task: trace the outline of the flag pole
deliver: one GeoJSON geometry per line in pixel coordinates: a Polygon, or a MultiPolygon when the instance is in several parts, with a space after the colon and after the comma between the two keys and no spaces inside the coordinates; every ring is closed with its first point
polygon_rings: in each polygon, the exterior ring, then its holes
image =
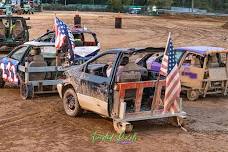
{"type": "Polygon", "coordinates": [[[165,50],[164,55],[167,53],[168,46],[169,42],[169,40],[171,37],[171,33],[170,31],[168,37],[165,50]]]}
{"type": "MultiPolygon", "coordinates": [[[[57,67],[59,60],[59,56],[57,48],[56,50],[56,67],[57,67]]],[[[53,29],[55,33],[56,33],[55,29],[56,31],[55,26],[56,22],[55,24],[56,20],[56,16],[57,16],[55,12],[54,15],[54,25],[52,31],[53,29]]],[[[56,39],[56,38],[55,37],[55,39],[56,39]]]]}
{"type": "MultiPolygon", "coordinates": [[[[159,70],[159,73],[156,84],[154,94],[152,105],[151,109],[152,111],[156,109],[154,108],[156,108],[158,103],[157,102],[158,91],[159,89],[158,88],[160,80],[161,75],[159,70]]],[[[168,47],[170,38],[171,37],[171,33],[170,31],[168,37],[167,41],[166,46],[163,57],[164,59],[164,57],[167,52],[168,47]]]]}

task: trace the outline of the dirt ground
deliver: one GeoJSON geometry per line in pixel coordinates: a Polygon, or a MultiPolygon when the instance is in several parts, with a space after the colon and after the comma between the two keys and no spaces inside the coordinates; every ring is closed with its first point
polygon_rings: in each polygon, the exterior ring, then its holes
{"type": "Polygon", "coordinates": [[[228,29],[228,22],[224,24],[223,27],[223,28],[228,29]]]}
{"type": "MultiPolygon", "coordinates": [[[[117,151],[130,151],[135,152],[141,151],[145,152],[158,151],[224,151],[228,151],[228,97],[214,96],[210,96],[200,99],[196,102],[187,101],[184,97],[184,108],[188,115],[188,123],[186,127],[189,132],[185,132],[179,128],[176,128],[163,121],[142,121],[133,123],[134,127],[134,131],[137,135],[137,141],[130,144],[121,144],[113,142],[100,142],[93,144],[91,141],[91,134],[95,131],[102,134],[110,133],[114,133],[112,121],[101,117],[93,113],[87,113],[80,117],[76,118],[71,118],[65,114],[60,98],[56,95],[48,95],[36,96],[33,100],[25,101],[21,99],[17,88],[6,87],[0,90],[0,152],[15,151],[19,152],[32,151],[95,151],[103,152],[108,151],[112,152],[117,151]]],[[[175,46],[198,45],[210,45],[228,48],[228,30],[222,27],[228,19],[228,18],[195,18],[169,16],[150,17],[123,15],[123,29],[114,29],[114,16],[119,14],[105,13],[80,13],[83,25],[96,32],[103,49],[119,47],[134,47],[165,46],[168,32],[172,32],[172,36],[175,46]]],[[[72,25],[75,12],[43,12],[30,16],[29,25],[33,26],[30,32],[32,39],[43,34],[48,28],[51,29],[53,25],[53,18],[55,14],[66,22],[72,25]]]]}

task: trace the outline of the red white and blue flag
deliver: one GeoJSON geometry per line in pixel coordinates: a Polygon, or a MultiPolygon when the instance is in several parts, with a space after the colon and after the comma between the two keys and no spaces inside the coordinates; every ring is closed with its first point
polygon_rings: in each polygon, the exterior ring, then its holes
{"type": "Polygon", "coordinates": [[[67,45],[68,53],[69,51],[69,56],[70,60],[73,60],[74,58],[74,51],[73,51],[75,47],[74,42],[74,37],[71,31],[65,23],[56,17],[55,18],[55,22],[54,26],[55,34],[56,35],[55,38],[56,38],[55,42],[55,46],[58,50],[59,49],[65,45],[67,45]]]}
{"type": "Polygon", "coordinates": [[[166,49],[166,51],[163,58],[162,65],[160,70],[160,74],[164,74],[166,77],[166,86],[164,104],[164,112],[178,112],[179,110],[179,101],[181,89],[181,84],[179,70],[175,56],[175,51],[174,51],[172,39],[169,37],[166,49]]]}

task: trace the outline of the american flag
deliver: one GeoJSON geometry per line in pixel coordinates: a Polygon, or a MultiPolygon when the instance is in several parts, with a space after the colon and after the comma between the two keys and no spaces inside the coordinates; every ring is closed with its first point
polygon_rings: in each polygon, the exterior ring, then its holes
{"type": "Polygon", "coordinates": [[[163,70],[167,77],[166,78],[166,86],[164,104],[164,112],[175,112],[179,111],[179,106],[178,104],[181,90],[181,86],[179,70],[176,60],[173,45],[172,39],[169,36],[168,42],[167,49],[166,47],[166,52],[163,58],[163,65],[160,71],[161,74],[161,70],[163,70]]]}
{"type": "Polygon", "coordinates": [[[66,24],[62,21],[56,17],[55,18],[55,22],[54,27],[56,38],[55,42],[55,46],[58,50],[59,49],[65,45],[67,45],[68,50],[69,52],[69,56],[70,60],[73,60],[74,56],[74,54],[73,49],[75,48],[74,41],[74,37],[72,33],[66,24]]]}

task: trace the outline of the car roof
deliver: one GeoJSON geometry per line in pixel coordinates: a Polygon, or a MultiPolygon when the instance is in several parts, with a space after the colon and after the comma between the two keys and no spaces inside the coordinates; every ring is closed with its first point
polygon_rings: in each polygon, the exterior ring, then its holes
{"type": "Polygon", "coordinates": [[[30,42],[25,42],[24,45],[27,45],[38,46],[36,47],[41,46],[55,46],[55,43],[49,42],[40,42],[32,41],[28,41],[30,42]]]}
{"type": "Polygon", "coordinates": [[[114,48],[107,51],[107,52],[114,53],[120,53],[120,52],[129,54],[143,52],[152,52],[150,53],[154,52],[157,53],[157,52],[161,53],[159,52],[164,52],[165,50],[165,48],[159,47],[149,47],[145,48],[114,48]]]}
{"type": "Polygon", "coordinates": [[[228,53],[228,49],[227,49],[220,47],[204,46],[190,46],[186,47],[181,47],[174,49],[178,51],[182,51],[184,52],[186,51],[199,54],[204,55],[214,53],[228,53]]]}

